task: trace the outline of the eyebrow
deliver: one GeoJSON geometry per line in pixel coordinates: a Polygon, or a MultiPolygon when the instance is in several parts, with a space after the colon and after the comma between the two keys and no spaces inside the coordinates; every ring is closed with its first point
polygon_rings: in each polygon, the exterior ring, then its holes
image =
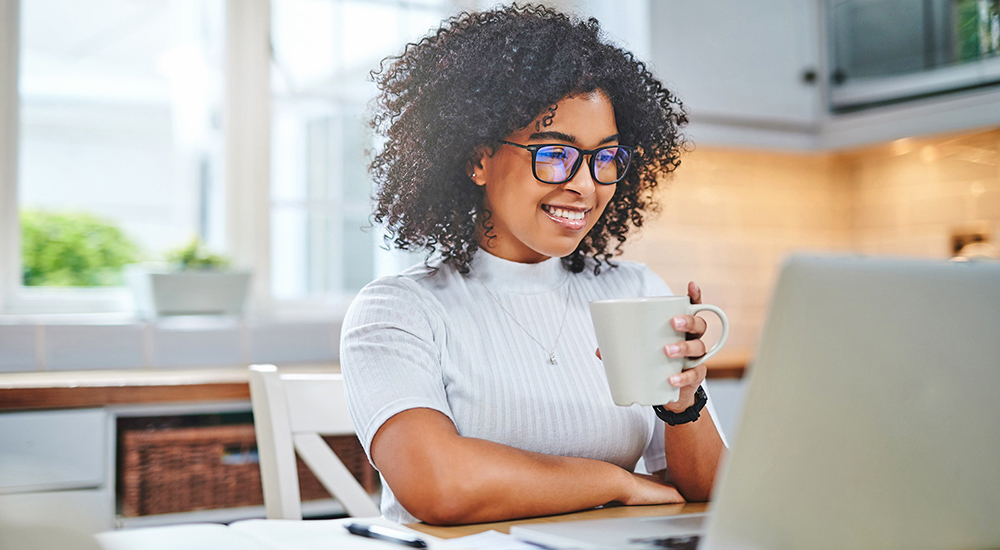
{"type": "MultiPolygon", "coordinates": [[[[561,132],[555,131],[544,131],[542,132],[535,132],[528,137],[528,141],[537,140],[544,140],[548,139],[572,143],[579,143],[575,136],[561,132]]],[[[601,140],[599,144],[603,144],[619,140],[619,134],[616,133],[601,140]]]]}

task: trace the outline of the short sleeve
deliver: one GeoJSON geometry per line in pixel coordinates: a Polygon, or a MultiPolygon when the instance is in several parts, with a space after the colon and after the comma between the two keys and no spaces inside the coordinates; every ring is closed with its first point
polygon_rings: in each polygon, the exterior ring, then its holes
{"type": "Polygon", "coordinates": [[[441,349],[439,342],[442,338],[440,316],[434,312],[433,299],[413,281],[402,277],[389,277],[372,282],[361,291],[348,310],[342,331],[340,360],[351,418],[366,453],[371,459],[371,442],[381,425],[395,414],[413,408],[430,408],[441,412],[454,421],[446,396],[442,374],[441,349]]]}
{"type": "MultiPolygon", "coordinates": [[[[651,473],[661,470],[665,470],[667,466],[665,452],[665,423],[654,415],[652,435],[649,443],[643,453],[643,460],[646,466],[646,470],[651,473]]],[[[652,414],[652,407],[648,409],[652,414]]]]}

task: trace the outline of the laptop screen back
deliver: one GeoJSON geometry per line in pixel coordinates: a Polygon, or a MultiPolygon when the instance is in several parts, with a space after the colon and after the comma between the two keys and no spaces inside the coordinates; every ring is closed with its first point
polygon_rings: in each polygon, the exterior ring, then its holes
{"type": "Polygon", "coordinates": [[[742,418],[716,491],[706,540],[708,547],[769,548],[1000,547],[1000,381],[1000,263],[957,263],[884,259],[793,257],[784,267],[774,295],[757,356],[752,365],[742,418]]]}

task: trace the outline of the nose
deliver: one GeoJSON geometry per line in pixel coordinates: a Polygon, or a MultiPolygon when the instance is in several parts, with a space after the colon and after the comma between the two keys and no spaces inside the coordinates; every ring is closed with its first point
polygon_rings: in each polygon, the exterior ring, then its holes
{"type": "Polygon", "coordinates": [[[593,178],[590,165],[593,161],[592,157],[589,155],[582,160],[581,165],[573,177],[562,185],[565,190],[570,191],[584,197],[591,195],[596,191],[597,182],[593,178]]]}

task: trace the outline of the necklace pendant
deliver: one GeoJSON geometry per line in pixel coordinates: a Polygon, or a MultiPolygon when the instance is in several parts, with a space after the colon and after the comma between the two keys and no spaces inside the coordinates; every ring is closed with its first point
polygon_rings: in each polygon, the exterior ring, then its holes
{"type": "Polygon", "coordinates": [[[555,356],[554,353],[550,353],[549,358],[549,363],[552,365],[557,365],[557,361],[555,356]]]}

